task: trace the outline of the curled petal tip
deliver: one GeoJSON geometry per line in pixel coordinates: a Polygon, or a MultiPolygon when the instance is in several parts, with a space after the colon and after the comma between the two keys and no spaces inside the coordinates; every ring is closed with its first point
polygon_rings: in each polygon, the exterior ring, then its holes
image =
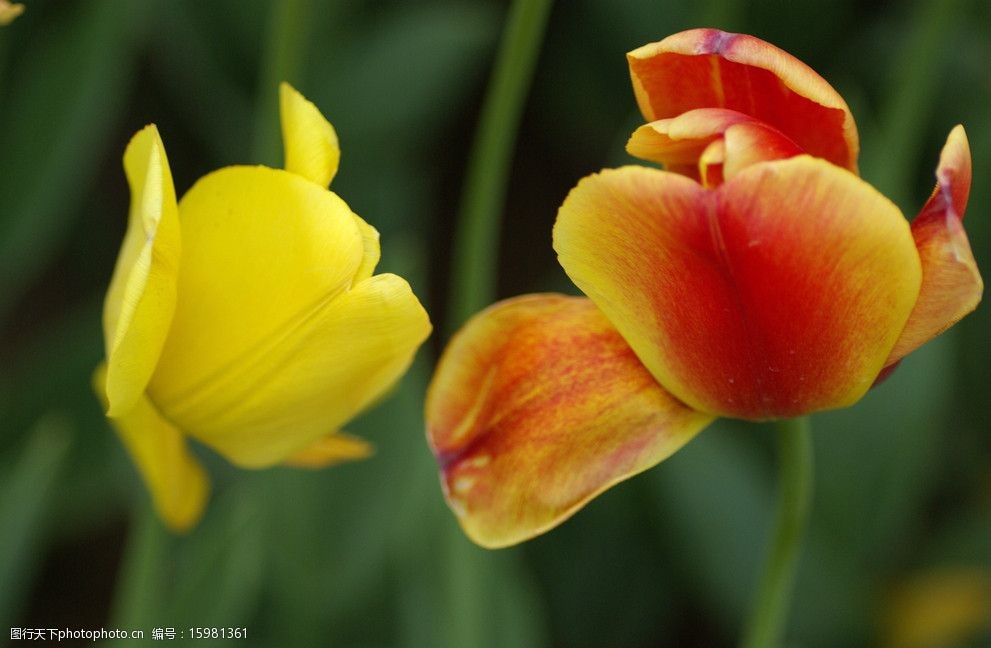
{"type": "Polygon", "coordinates": [[[317,107],[288,83],[282,82],[280,86],[280,112],[286,170],[306,178],[326,188],[336,174],[340,159],[340,149],[336,132],[317,107]]]}
{"type": "Polygon", "coordinates": [[[947,204],[947,208],[959,219],[963,219],[968,202],[972,177],[972,166],[969,142],[963,125],[958,124],[952,129],[942,150],[936,172],[937,184],[931,199],[938,193],[942,193],[947,204]]]}
{"type": "Polygon", "coordinates": [[[942,150],[936,173],[936,185],[931,196],[910,226],[922,266],[923,276],[919,296],[907,323],[888,359],[888,364],[898,361],[926,342],[948,329],[978,306],[983,294],[983,281],[972,252],[962,221],[968,200],[972,176],[970,149],[964,129],[959,124],[950,133],[942,150]]]}

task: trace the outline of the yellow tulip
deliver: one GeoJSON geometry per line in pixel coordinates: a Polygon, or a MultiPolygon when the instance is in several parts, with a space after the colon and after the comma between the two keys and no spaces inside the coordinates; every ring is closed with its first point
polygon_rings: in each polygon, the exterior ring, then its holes
{"type": "Polygon", "coordinates": [[[15,19],[23,13],[24,9],[24,5],[19,3],[12,3],[7,0],[0,0],[0,26],[5,26],[10,24],[15,19]]]}
{"type": "Polygon", "coordinates": [[[124,153],[124,166],[131,191],[129,223],[104,306],[105,361],[94,374],[94,384],[111,421],[142,475],[161,519],[176,532],[188,529],[200,519],[208,495],[208,477],[187,446],[188,435],[244,468],[263,468],[281,463],[312,468],[369,456],[368,443],[340,432],[341,426],[384,394],[404,374],[431,328],[428,316],[404,279],[392,274],[373,274],[380,255],[378,233],[327,187],[337,170],[340,154],[336,133],[316,107],[285,83],[279,90],[286,169],[236,165],[205,175],[177,202],[168,161],[157,128],[152,124],[135,135],[124,153]]]}

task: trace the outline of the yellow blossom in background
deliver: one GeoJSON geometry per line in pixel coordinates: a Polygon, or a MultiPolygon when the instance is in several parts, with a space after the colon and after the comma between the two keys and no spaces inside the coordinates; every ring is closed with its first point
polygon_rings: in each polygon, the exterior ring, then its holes
{"type": "Polygon", "coordinates": [[[890,592],[882,619],[883,645],[887,648],[938,648],[964,645],[982,633],[991,632],[991,574],[981,568],[969,566],[946,566],[915,574],[898,583],[890,592]]]}
{"type": "Polygon", "coordinates": [[[178,204],[164,147],[154,124],[135,134],[124,155],[124,165],[131,191],[130,220],[104,306],[105,361],[93,378],[113,425],[139,468],[161,518],[172,530],[188,530],[201,516],[208,493],[208,478],[187,447],[186,436],[195,438],[240,467],[261,468],[281,464],[314,468],[369,455],[369,444],[339,431],[343,425],[385,393],[403,375],[431,329],[428,316],[404,279],[392,274],[373,274],[380,255],[378,232],[350,210],[347,204],[327,187],[337,171],[340,154],[336,133],[317,108],[286,83],[279,90],[286,170],[257,166],[231,166],[201,177],[178,204]]]}
{"type": "Polygon", "coordinates": [[[0,26],[5,26],[10,24],[15,19],[23,13],[25,8],[23,4],[15,3],[10,3],[9,0],[0,0],[0,26]]]}

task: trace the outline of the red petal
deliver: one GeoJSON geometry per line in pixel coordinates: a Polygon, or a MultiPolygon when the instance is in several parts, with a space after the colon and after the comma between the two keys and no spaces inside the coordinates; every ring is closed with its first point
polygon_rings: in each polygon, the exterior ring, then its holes
{"type": "Polygon", "coordinates": [[[642,112],[648,121],[672,117],[697,108],[726,108],[747,114],[781,131],[808,153],[855,171],[859,145],[855,123],[846,103],[832,87],[809,67],[783,50],[752,36],[728,33],[713,29],[694,29],[673,35],[659,42],[643,46],[629,53],[628,60],[635,93],[642,112]]]}
{"type": "Polygon", "coordinates": [[[921,273],[908,224],[893,204],[856,176],[827,162],[803,156],[751,166],[713,191],[680,176],[640,166],[609,170],[582,180],[561,206],[554,232],[554,246],[569,277],[601,308],[661,384],[683,402],[700,411],[746,419],[782,418],[851,404],[861,397],[878,375],[918,296],[921,273]]]}
{"type": "Polygon", "coordinates": [[[779,131],[745,114],[730,110],[714,108],[704,108],[689,111],[676,117],[652,122],[637,129],[627,143],[627,150],[631,155],[663,164],[667,170],[702,180],[706,186],[716,186],[750,165],[758,162],[792,157],[803,152],[800,147],[779,131]],[[691,169],[691,173],[682,173],[686,169],[691,169]]]}

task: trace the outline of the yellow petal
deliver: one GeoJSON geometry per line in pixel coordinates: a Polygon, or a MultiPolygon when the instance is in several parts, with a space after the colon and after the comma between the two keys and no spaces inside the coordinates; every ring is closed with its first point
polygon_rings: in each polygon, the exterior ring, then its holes
{"type": "Polygon", "coordinates": [[[9,0],[0,0],[0,26],[5,26],[10,24],[15,19],[22,14],[25,8],[23,4],[17,3],[10,3],[9,0]]]}
{"type": "Polygon", "coordinates": [[[174,320],[148,391],[154,403],[174,421],[171,410],[198,395],[243,356],[255,352],[350,286],[364,255],[362,237],[353,213],[338,196],[292,173],[261,167],[228,167],[202,178],[184,197],[179,207],[182,221],[183,255],[174,320]]]}
{"type": "Polygon", "coordinates": [[[356,272],[353,283],[357,283],[372,276],[380,258],[379,232],[365,221],[356,215],[354,215],[355,222],[358,227],[362,238],[363,254],[361,262],[356,272]]]}
{"type": "Polygon", "coordinates": [[[327,187],[337,172],[340,158],[340,152],[337,135],[331,124],[326,120],[317,107],[287,83],[283,82],[280,86],[280,110],[285,162],[285,170],[301,176],[323,187],[327,187]]]}
{"type": "Polygon", "coordinates": [[[103,322],[107,362],[108,415],[112,417],[126,413],[141,397],[156,366],[171,323],[176,302],[176,286],[180,260],[180,234],[174,186],[164,148],[155,125],[150,125],[133,137],[124,154],[124,165],[131,192],[129,223],[104,305],[103,322]]]}
{"type": "Polygon", "coordinates": [[[983,281],[972,253],[968,238],[962,222],[971,184],[971,159],[969,145],[963,127],[958,125],[951,132],[943,149],[936,174],[937,184],[932,195],[912,224],[912,232],[922,264],[923,279],[918,300],[886,364],[891,365],[923,344],[946,330],[975,309],[980,301],[983,293],[983,281]]]}
{"type": "Polygon", "coordinates": [[[678,175],[639,166],[610,170],[583,179],[562,204],[554,230],[554,247],[568,276],[604,311],[659,382],[675,396],[698,411],[753,420],[783,418],[852,404],[865,393],[879,373],[917,298],[922,273],[908,225],[896,206],[854,175],[825,161],[804,156],[750,166],[712,191],[678,175]]]}
{"type": "Polygon", "coordinates": [[[347,461],[353,461],[367,458],[373,454],[374,450],[373,446],[363,439],[342,433],[334,433],[319,438],[310,445],[304,448],[288,458],[283,464],[292,467],[314,469],[322,468],[347,461]]]}
{"type": "Polygon", "coordinates": [[[317,304],[238,357],[195,391],[180,400],[162,402],[161,407],[187,433],[216,449],[237,465],[252,467],[271,466],[306,448],[328,432],[340,429],[346,422],[385,393],[406,371],[417,349],[430,333],[429,319],[404,279],[385,273],[360,282],[349,291],[317,304]]]}
{"type": "Polygon", "coordinates": [[[482,547],[501,547],[517,543],[554,528],[607,488],[661,462],[686,443],[713,419],[683,406],[657,384],[613,326],[589,300],[558,295],[529,295],[498,303],[475,316],[454,337],[444,353],[429,388],[426,405],[428,439],[440,465],[445,496],[467,535],[482,547]]]}
{"type": "MultiPolygon", "coordinates": [[[[204,470],[189,450],[181,432],[158,412],[147,397],[143,396],[124,416],[110,420],[137,468],[152,497],[153,504],[161,520],[174,532],[183,532],[194,526],[202,516],[209,494],[209,480],[204,470]]],[[[93,386],[98,396],[105,401],[106,366],[101,364],[93,374],[93,386]]]]}
{"type": "Polygon", "coordinates": [[[883,619],[885,639],[882,645],[888,648],[936,648],[967,645],[991,627],[991,574],[980,568],[964,566],[940,568],[917,574],[899,584],[890,595],[883,619]]]}

